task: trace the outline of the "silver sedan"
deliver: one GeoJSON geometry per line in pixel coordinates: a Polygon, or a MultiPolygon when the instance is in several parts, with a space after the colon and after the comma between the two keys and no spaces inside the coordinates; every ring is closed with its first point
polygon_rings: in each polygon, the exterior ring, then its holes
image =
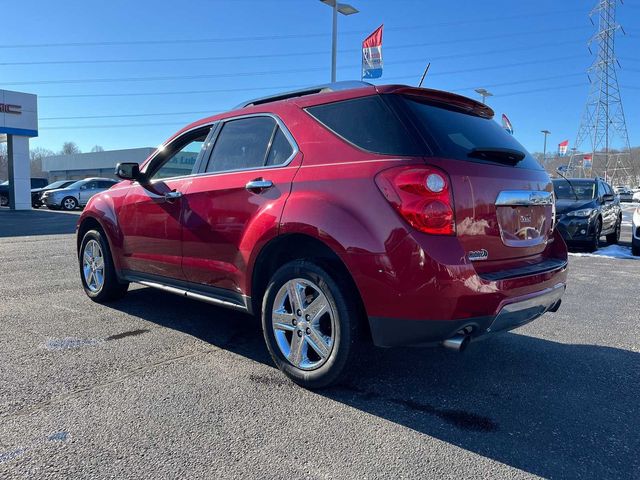
{"type": "Polygon", "coordinates": [[[106,178],[88,178],[76,182],[65,188],[47,191],[41,197],[42,202],[50,209],[74,210],[81,206],[85,206],[91,197],[103,191],[107,190],[117,183],[118,181],[106,178]]]}

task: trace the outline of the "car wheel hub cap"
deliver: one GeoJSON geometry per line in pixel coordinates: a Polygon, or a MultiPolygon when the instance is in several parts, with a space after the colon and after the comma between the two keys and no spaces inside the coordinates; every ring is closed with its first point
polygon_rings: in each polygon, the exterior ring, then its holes
{"type": "Polygon", "coordinates": [[[305,279],[298,278],[289,281],[282,286],[276,295],[272,311],[272,326],[274,335],[279,348],[284,357],[295,367],[304,370],[311,370],[319,368],[327,361],[333,348],[336,331],[336,315],[322,290],[314,283],[305,279]]]}
{"type": "Polygon", "coordinates": [[[104,282],[104,259],[102,250],[100,244],[95,240],[89,240],[85,246],[83,254],[83,274],[85,282],[89,290],[96,293],[102,289],[104,282]]]}

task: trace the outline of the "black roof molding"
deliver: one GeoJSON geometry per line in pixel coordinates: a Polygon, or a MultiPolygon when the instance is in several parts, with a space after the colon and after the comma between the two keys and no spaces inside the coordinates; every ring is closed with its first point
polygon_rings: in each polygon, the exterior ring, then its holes
{"type": "Polygon", "coordinates": [[[359,88],[370,86],[373,86],[370,83],[362,81],[343,81],[339,82],[330,83],[282,93],[276,94],[247,101],[238,105],[233,109],[239,109],[251,106],[259,105],[276,101],[299,97],[307,95],[359,88]]]}

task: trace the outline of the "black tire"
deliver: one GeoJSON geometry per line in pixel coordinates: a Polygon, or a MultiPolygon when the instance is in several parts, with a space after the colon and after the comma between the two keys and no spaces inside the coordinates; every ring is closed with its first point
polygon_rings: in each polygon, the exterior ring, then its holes
{"type": "MultiPolygon", "coordinates": [[[[326,387],[337,382],[345,374],[348,367],[353,367],[357,352],[361,319],[359,304],[351,286],[339,275],[331,273],[331,269],[327,266],[309,261],[296,260],[286,264],[276,271],[269,283],[262,301],[262,326],[266,345],[277,367],[294,382],[306,388],[315,389],[326,387]],[[335,317],[335,329],[332,333],[333,343],[330,351],[323,363],[315,369],[307,370],[299,368],[288,360],[278,345],[272,324],[273,309],[277,294],[286,283],[294,279],[303,279],[311,282],[321,290],[331,308],[331,312],[335,317]]],[[[291,337],[298,332],[291,332],[291,337]]],[[[311,348],[307,342],[307,349],[311,348]]]]}
{"type": "Polygon", "coordinates": [[[614,232],[610,233],[611,234],[606,235],[606,238],[607,244],[618,244],[620,238],[621,230],[621,224],[622,220],[621,217],[617,220],[614,232]]]}
{"type": "Polygon", "coordinates": [[[595,230],[595,234],[593,239],[589,245],[588,244],[588,249],[590,252],[594,252],[598,250],[599,246],[599,241],[601,234],[602,226],[602,222],[600,218],[599,217],[596,221],[595,230]]]}
{"type": "Polygon", "coordinates": [[[61,205],[62,210],[71,211],[76,210],[78,207],[78,200],[73,197],[66,197],[62,200],[61,205]]]}
{"type": "Polygon", "coordinates": [[[89,230],[84,236],[80,248],[78,256],[79,264],[79,271],[83,289],[89,298],[98,303],[102,303],[118,299],[125,295],[129,286],[128,282],[122,283],[118,280],[112,258],[108,243],[103,232],[96,230],[89,230]],[[97,289],[89,287],[83,268],[83,260],[86,247],[92,240],[98,242],[102,252],[103,264],[103,280],[101,288],[97,289]]]}
{"type": "Polygon", "coordinates": [[[4,195],[0,195],[0,206],[8,206],[9,204],[9,200],[8,196],[4,195]]]}
{"type": "Polygon", "coordinates": [[[640,256],[640,242],[636,243],[635,241],[633,244],[632,242],[632,255],[635,256],[640,256]]]}

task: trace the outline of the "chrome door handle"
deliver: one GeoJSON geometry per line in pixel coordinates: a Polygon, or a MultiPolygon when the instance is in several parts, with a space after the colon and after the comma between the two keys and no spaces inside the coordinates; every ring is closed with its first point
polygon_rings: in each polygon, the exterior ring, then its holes
{"type": "Polygon", "coordinates": [[[178,199],[182,197],[182,192],[178,191],[171,191],[164,194],[164,198],[165,200],[170,201],[178,199]]]}
{"type": "Polygon", "coordinates": [[[256,192],[260,192],[267,189],[273,187],[273,182],[269,180],[261,179],[263,178],[260,178],[249,181],[245,187],[248,191],[256,192]]]}

